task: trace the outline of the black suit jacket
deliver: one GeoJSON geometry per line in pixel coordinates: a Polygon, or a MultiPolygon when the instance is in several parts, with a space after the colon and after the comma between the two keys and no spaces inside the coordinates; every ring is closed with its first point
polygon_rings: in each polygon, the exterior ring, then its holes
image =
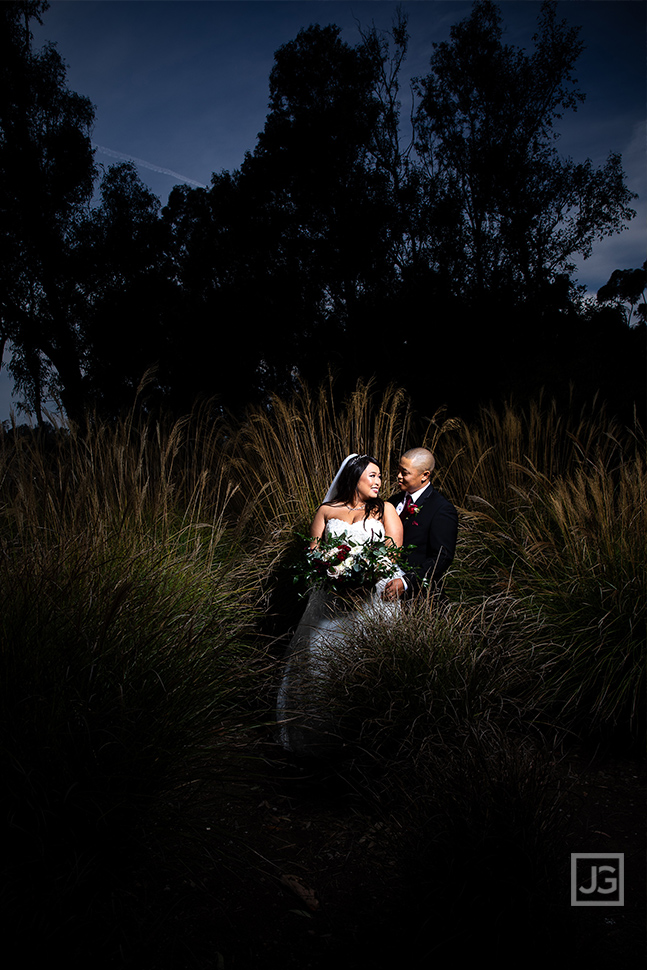
{"type": "MultiPolygon", "coordinates": [[[[458,526],[458,515],[454,506],[429,484],[415,503],[421,511],[416,515],[407,515],[403,510],[401,517],[403,524],[403,546],[414,545],[408,556],[409,568],[404,572],[408,587],[407,596],[415,593],[420,587],[423,580],[427,579],[436,587],[454,558],[458,526]]],[[[396,507],[403,497],[402,493],[388,499],[396,507]]]]}

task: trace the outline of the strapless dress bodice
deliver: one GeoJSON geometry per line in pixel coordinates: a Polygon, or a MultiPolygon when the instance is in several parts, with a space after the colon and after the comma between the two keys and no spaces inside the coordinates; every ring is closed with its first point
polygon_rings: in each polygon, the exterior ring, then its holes
{"type": "Polygon", "coordinates": [[[367,519],[362,519],[353,523],[349,523],[334,517],[327,519],[325,530],[327,534],[333,536],[346,534],[352,539],[359,542],[369,541],[372,539],[384,539],[385,535],[385,528],[383,523],[377,519],[373,518],[367,519]]]}

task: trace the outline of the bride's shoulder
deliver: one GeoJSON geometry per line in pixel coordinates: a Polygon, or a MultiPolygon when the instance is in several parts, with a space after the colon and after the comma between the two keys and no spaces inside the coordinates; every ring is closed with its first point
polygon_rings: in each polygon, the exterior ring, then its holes
{"type": "Polygon", "coordinates": [[[321,505],[317,511],[323,514],[327,518],[337,516],[340,510],[345,509],[344,503],[338,502],[333,502],[331,503],[325,503],[321,505]]]}
{"type": "Polygon", "coordinates": [[[324,503],[317,508],[311,527],[311,535],[316,538],[321,538],[329,523],[333,519],[340,519],[345,522],[340,513],[343,508],[343,503],[324,503]]]}

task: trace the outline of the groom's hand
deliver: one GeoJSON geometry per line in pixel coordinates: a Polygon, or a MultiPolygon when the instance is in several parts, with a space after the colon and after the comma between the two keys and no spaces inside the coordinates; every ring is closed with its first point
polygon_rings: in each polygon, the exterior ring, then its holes
{"type": "Polygon", "coordinates": [[[383,599],[391,601],[399,599],[403,595],[405,588],[403,581],[399,578],[388,581],[384,589],[383,599]]]}

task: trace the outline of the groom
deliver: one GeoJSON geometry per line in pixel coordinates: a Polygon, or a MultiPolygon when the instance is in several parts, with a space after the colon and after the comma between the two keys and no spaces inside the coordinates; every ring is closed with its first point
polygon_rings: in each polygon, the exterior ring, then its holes
{"type": "Polygon", "coordinates": [[[388,499],[396,508],[403,523],[403,546],[414,545],[408,556],[408,565],[404,577],[391,580],[385,588],[384,598],[395,599],[405,596],[409,597],[419,590],[424,580],[428,580],[432,588],[441,589],[441,578],[453,560],[455,550],[459,516],[453,505],[434,489],[429,480],[435,466],[434,455],[426,448],[415,448],[406,452],[400,459],[398,477],[401,494],[388,499]]]}

